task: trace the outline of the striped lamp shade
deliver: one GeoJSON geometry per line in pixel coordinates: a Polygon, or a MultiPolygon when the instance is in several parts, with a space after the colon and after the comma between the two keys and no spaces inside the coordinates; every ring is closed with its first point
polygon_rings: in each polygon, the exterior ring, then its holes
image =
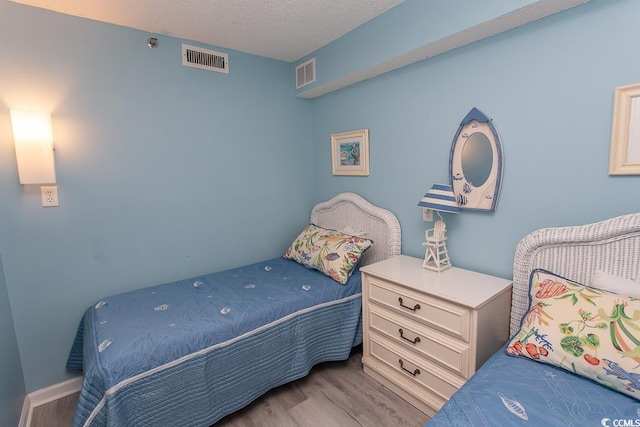
{"type": "Polygon", "coordinates": [[[438,211],[450,213],[459,213],[460,211],[458,206],[451,186],[440,184],[434,184],[427,192],[421,200],[419,201],[418,206],[438,211]]]}

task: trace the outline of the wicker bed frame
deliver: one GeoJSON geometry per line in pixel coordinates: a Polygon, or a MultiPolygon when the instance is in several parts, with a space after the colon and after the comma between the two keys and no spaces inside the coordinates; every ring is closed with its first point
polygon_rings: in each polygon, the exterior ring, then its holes
{"type": "Polygon", "coordinates": [[[366,237],[374,241],[374,245],[364,254],[360,261],[361,266],[380,261],[395,255],[399,255],[401,251],[401,232],[400,225],[396,217],[391,211],[375,206],[357,194],[348,192],[339,194],[327,201],[316,204],[311,213],[310,222],[323,227],[339,230],[350,228],[356,231],[366,231],[366,237]]]}
{"type": "Polygon", "coordinates": [[[510,330],[511,336],[519,330],[522,318],[529,306],[528,289],[529,275],[534,268],[543,268],[583,284],[589,286],[595,270],[602,270],[620,277],[635,279],[640,277],[640,212],[617,217],[588,225],[540,229],[524,237],[517,246],[514,260],[512,306],[510,330]]]}

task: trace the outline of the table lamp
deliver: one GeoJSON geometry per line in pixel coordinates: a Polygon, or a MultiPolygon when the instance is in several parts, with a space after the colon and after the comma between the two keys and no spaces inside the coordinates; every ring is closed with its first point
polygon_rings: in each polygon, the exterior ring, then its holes
{"type": "Polygon", "coordinates": [[[426,249],[423,265],[424,268],[440,272],[449,268],[451,264],[446,245],[446,226],[440,212],[456,213],[460,212],[451,186],[440,184],[434,184],[427,192],[417,205],[420,207],[433,210],[437,213],[439,220],[435,222],[433,228],[426,230],[425,235],[426,241],[422,244],[426,249]]]}

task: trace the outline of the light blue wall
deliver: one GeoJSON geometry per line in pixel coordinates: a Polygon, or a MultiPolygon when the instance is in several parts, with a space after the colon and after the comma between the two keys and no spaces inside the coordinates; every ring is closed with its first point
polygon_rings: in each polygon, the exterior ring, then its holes
{"type": "Polygon", "coordinates": [[[307,221],[312,198],[307,181],[313,177],[310,102],[295,98],[290,63],[229,51],[230,74],[226,75],[181,66],[181,40],[160,36],[158,49],[148,49],[146,41],[150,34],[1,1],[0,9],[0,67],[0,248],[28,392],[62,381],[71,375],[63,367],[79,321],[86,306],[109,294],[196,275],[280,255],[307,221]],[[44,109],[52,114],[60,208],[41,208],[38,187],[19,185],[9,115],[9,108],[44,109]]]}
{"type": "Polygon", "coordinates": [[[398,215],[403,231],[403,252],[420,257],[425,256],[421,243],[430,223],[424,222],[417,201],[433,183],[448,182],[448,158],[452,140],[460,122],[472,107],[477,107],[492,119],[502,137],[505,157],[503,185],[496,213],[464,212],[458,216],[447,215],[449,251],[454,265],[511,278],[514,247],[525,234],[540,227],[586,223],[640,210],[640,176],[614,177],[608,175],[612,107],[614,87],[640,81],[640,57],[637,53],[639,2],[632,0],[594,1],[508,32],[313,100],[314,136],[316,167],[316,199],[321,200],[343,190],[357,191],[374,203],[387,207],[398,215]],[[370,177],[331,176],[330,133],[367,128],[370,133],[370,177]]]}
{"type": "MultiPolygon", "coordinates": [[[[310,101],[295,98],[292,65],[231,51],[229,76],[181,67],[180,40],[160,36],[157,50],[146,48],[147,33],[62,15],[0,1],[0,39],[12,41],[0,45],[0,248],[27,392],[62,381],[70,375],[62,368],[84,307],[108,294],[213,271],[278,255],[307,221],[311,205],[343,191],[355,191],[398,214],[403,230],[403,252],[422,257],[421,237],[426,227],[416,202],[433,183],[447,181],[449,146],[460,121],[474,105],[492,118],[503,138],[506,162],[503,188],[495,214],[468,212],[447,219],[453,264],[510,278],[514,246],[523,235],[539,227],[583,223],[640,210],[639,177],[609,177],[607,173],[613,87],[640,81],[634,17],[640,16],[640,3],[634,0],[594,0],[588,4],[526,26],[310,101]],[[39,206],[38,189],[18,184],[8,110],[12,108],[48,109],[52,112],[61,207],[44,209],[39,206]],[[371,173],[369,177],[332,177],[329,142],[331,133],[362,128],[370,129],[371,173]]],[[[377,41],[361,38],[361,49],[375,49],[377,41]]],[[[412,16],[396,16],[398,23],[412,16]]]]}
{"type": "Polygon", "coordinates": [[[23,401],[25,394],[25,386],[23,378],[23,373],[20,358],[7,290],[2,261],[2,257],[0,255],[0,343],[0,391],[0,425],[5,426],[14,426],[18,424],[23,401]]]}

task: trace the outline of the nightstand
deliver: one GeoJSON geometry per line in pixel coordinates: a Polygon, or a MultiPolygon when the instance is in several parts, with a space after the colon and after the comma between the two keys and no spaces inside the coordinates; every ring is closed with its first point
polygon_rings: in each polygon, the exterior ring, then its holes
{"type": "Polygon", "coordinates": [[[453,267],[439,273],[422,268],[423,259],[400,255],[361,268],[363,292],[363,359],[364,371],[429,416],[433,415],[493,353],[500,349],[508,339],[511,298],[511,281],[471,271],[453,267]]]}

